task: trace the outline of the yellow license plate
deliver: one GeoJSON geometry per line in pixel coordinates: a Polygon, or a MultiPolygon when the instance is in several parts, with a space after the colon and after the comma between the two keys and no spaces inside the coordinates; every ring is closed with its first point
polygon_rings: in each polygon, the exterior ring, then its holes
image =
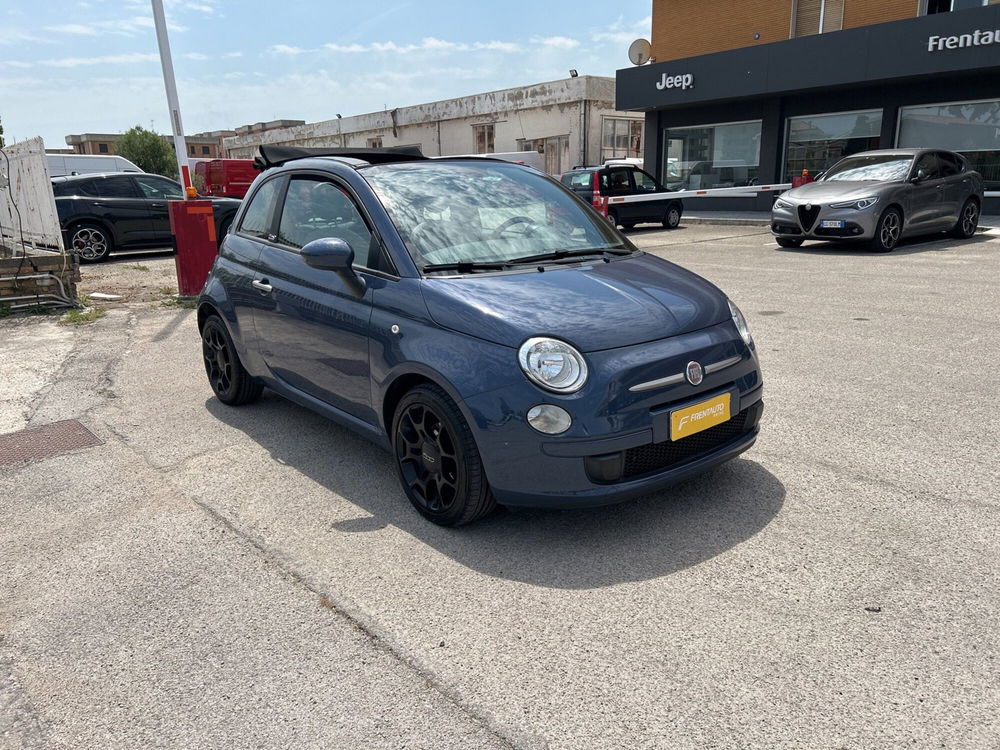
{"type": "Polygon", "coordinates": [[[675,441],[725,422],[731,418],[731,393],[727,393],[688,407],[671,412],[671,424],[670,437],[671,441],[675,441]]]}

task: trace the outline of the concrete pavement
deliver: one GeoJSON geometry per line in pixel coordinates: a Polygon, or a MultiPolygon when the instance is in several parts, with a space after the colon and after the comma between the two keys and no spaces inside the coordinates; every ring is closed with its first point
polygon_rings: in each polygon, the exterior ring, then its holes
{"type": "Polygon", "coordinates": [[[637,748],[736,747],[994,747],[1000,700],[997,632],[1000,591],[997,539],[1000,428],[994,418],[1000,238],[917,241],[887,256],[820,246],[780,251],[759,227],[702,227],[630,233],[636,244],[705,275],[728,292],[749,318],[765,366],[767,411],[759,444],[741,459],[665,493],[616,507],[585,511],[504,513],[463,530],[439,530],[410,510],[396,484],[389,458],[347,431],[274,396],[238,410],[217,403],[204,379],[192,311],[134,306],[118,308],[87,329],[75,330],[58,378],[27,398],[29,425],[77,417],[106,442],[102,447],[0,471],[0,655],[0,736],[9,747],[466,747],[637,748]]]}

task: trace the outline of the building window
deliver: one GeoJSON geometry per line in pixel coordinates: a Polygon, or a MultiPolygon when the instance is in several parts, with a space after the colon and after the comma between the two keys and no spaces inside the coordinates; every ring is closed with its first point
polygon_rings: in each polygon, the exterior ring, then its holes
{"type": "Polygon", "coordinates": [[[642,120],[605,117],[602,124],[602,140],[601,159],[602,163],[610,159],[633,158],[642,158],[643,154],[642,145],[642,136],[644,123],[642,120]]]}
{"type": "Polygon", "coordinates": [[[829,114],[788,118],[786,130],[786,146],[783,181],[787,182],[807,169],[811,175],[825,170],[844,157],[859,152],[878,148],[882,118],[881,109],[860,112],[829,114]]]}
{"type": "Polygon", "coordinates": [[[210,153],[210,147],[208,146],[202,146],[202,154],[205,155],[209,155],[210,153]]]}
{"type": "Polygon", "coordinates": [[[539,139],[518,139],[518,151],[536,151],[543,156],[543,165],[546,172],[550,174],[557,175],[569,170],[569,135],[561,135],[539,139]]]}
{"type": "Polygon", "coordinates": [[[367,138],[367,148],[383,148],[382,136],[375,136],[377,137],[367,138]]]}
{"type": "Polygon", "coordinates": [[[988,190],[1000,189],[1000,100],[961,102],[900,108],[897,147],[925,147],[944,148],[961,153],[969,161],[970,167],[983,175],[988,190]]]}
{"type": "Polygon", "coordinates": [[[191,145],[193,146],[189,146],[190,154],[191,155],[195,155],[196,151],[195,146],[191,145]]]}
{"type": "Polygon", "coordinates": [[[493,123],[474,125],[475,149],[475,154],[482,154],[495,153],[495,127],[493,123]]]}
{"type": "Polygon", "coordinates": [[[989,0],[925,0],[926,7],[925,14],[933,14],[947,12],[985,6],[989,4],[989,0]]]}
{"type": "Polygon", "coordinates": [[[827,32],[841,30],[843,21],[844,0],[796,0],[794,7],[793,28],[794,37],[798,37],[827,32]]]}
{"type": "Polygon", "coordinates": [[[740,186],[756,184],[758,175],[762,124],[760,120],[752,121],[666,129],[663,134],[663,148],[664,160],[661,181],[669,187],[677,189],[699,189],[740,186]]]}
{"type": "Polygon", "coordinates": [[[101,153],[109,153],[109,148],[107,143],[99,143],[98,146],[98,152],[101,153]]]}

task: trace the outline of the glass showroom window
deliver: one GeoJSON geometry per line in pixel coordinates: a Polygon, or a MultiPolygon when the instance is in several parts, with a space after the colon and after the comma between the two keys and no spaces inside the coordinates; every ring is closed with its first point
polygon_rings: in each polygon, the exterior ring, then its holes
{"type": "Polygon", "coordinates": [[[968,159],[971,168],[981,173],[989,190],[1000,189],[1000,99],[987,101],[961,102],[901,108],[897,142],[898,147],[919,147],[930,146],[949,149],[960,153],[968,159]]]}
{"type": "Polygon", "coordinates": [[[605,117],[602,123],[602,142],[601,159],[602,163],[609,159],[634,158],[643,158],[642,146],[643,120],[605,117]]]}
{"type": "Polygon", "coordinates": [[[882,116],[881,110],[787,118],[785,163],[783,181],[788,183],[792,177],[801,175],[804,168],[813,175],[828,168],[845,156],[864,151],[878,148],[882,116]]]}
{"type": "Polygon", "coordinates": [[[557,175],[569,169],[569,135],[562,135],[539,139],[518,139],[518,151],[536,151],[543,156],[544,168],[547,173],[557,175]]]}
{"type": "Polygon", "coordinates": [[[761,134],[761,120],[754,121],[665,129],[663,136],[664,167],[661,181],[672,189],[698,189],[752,185],[757,183],[761,134]]]}

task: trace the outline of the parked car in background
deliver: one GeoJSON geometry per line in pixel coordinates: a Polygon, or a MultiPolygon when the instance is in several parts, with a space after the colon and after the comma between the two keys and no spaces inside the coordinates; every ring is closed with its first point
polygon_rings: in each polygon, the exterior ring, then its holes
{"type": "Polygon", "coordinates": [[[84,174],[92,174],[112,172],[128,172],[143,173],[142,169],[129,160],[117,155],[106,155],[46,154],[49,177],[84,174]]]}
{"type": "Polygon", "coordinates": [[[937,149],[891,149],[858,153],[840,160],[817,180],[784,193],[776,200],[772,210],[771,229],[778,245],[789,248],[800,247],[805,240],[853,240],[867,243],[873,251],[891,252],[903,237],[949,231],[957,238],[970,238],[975,234],[984,197],[984,180],[978,172],[971,170],[965,158],[954,152],[937,149]]]}
{"type": "Polygon", "coordinates": [[[198,161],[195,166],[195,174],[201,176],[203,185],[200,191],[205,196],[238,198],[242,199],[258,174],[252,159],[213,159],[198,161]]]}
{"type": "MultiPolygon", "coordinates": [[[[51,180],[66,250],[78,254],[82,262],[96,262],[104,260],[115,250],[170,247],[172,242],[167,202],[184,198],[183,187],[173,180],[154,174],[112,173],[57,177],[51,180]]],[[[213,207],[217,235],[220,239],[227,230],[240,204],[239,199],[213,198],[213,207]]]]}
{"type": "Polygon", "coordinates": [[[197,312],[205,371],[217,399],[232,406],[253,402],[265,388],[325,415],[391,451],[403,491],[418,512],[434,523],[451,526],[472,522],[499,504],[550,507],[599,505],[647,493],[731,459],[754,444],[763,407],[761,378],[755,345],[741,313],[722,291],[690,271],[639,250],[555,180],[524,166],[483,159],[426,159],[415,150],[324,151],[261,146],[262,173],[252,187],[222,247],[200,297],[197,312]]]}
{"type": "Polygon", "coordinates": [[[679,225],[683,210],[682,200],[670,196],[670,191],[644,170],[628,164],[611,164],[597,167],[578,167],[561,175],[560,181],[615,225],[630,230],[640,223],[661,223],[665,228],[672,229],[679,225]],[[619,197],[654,194],[663,193],[662,199],[631,203],[614,204],[613,199],[619,197]]]}

